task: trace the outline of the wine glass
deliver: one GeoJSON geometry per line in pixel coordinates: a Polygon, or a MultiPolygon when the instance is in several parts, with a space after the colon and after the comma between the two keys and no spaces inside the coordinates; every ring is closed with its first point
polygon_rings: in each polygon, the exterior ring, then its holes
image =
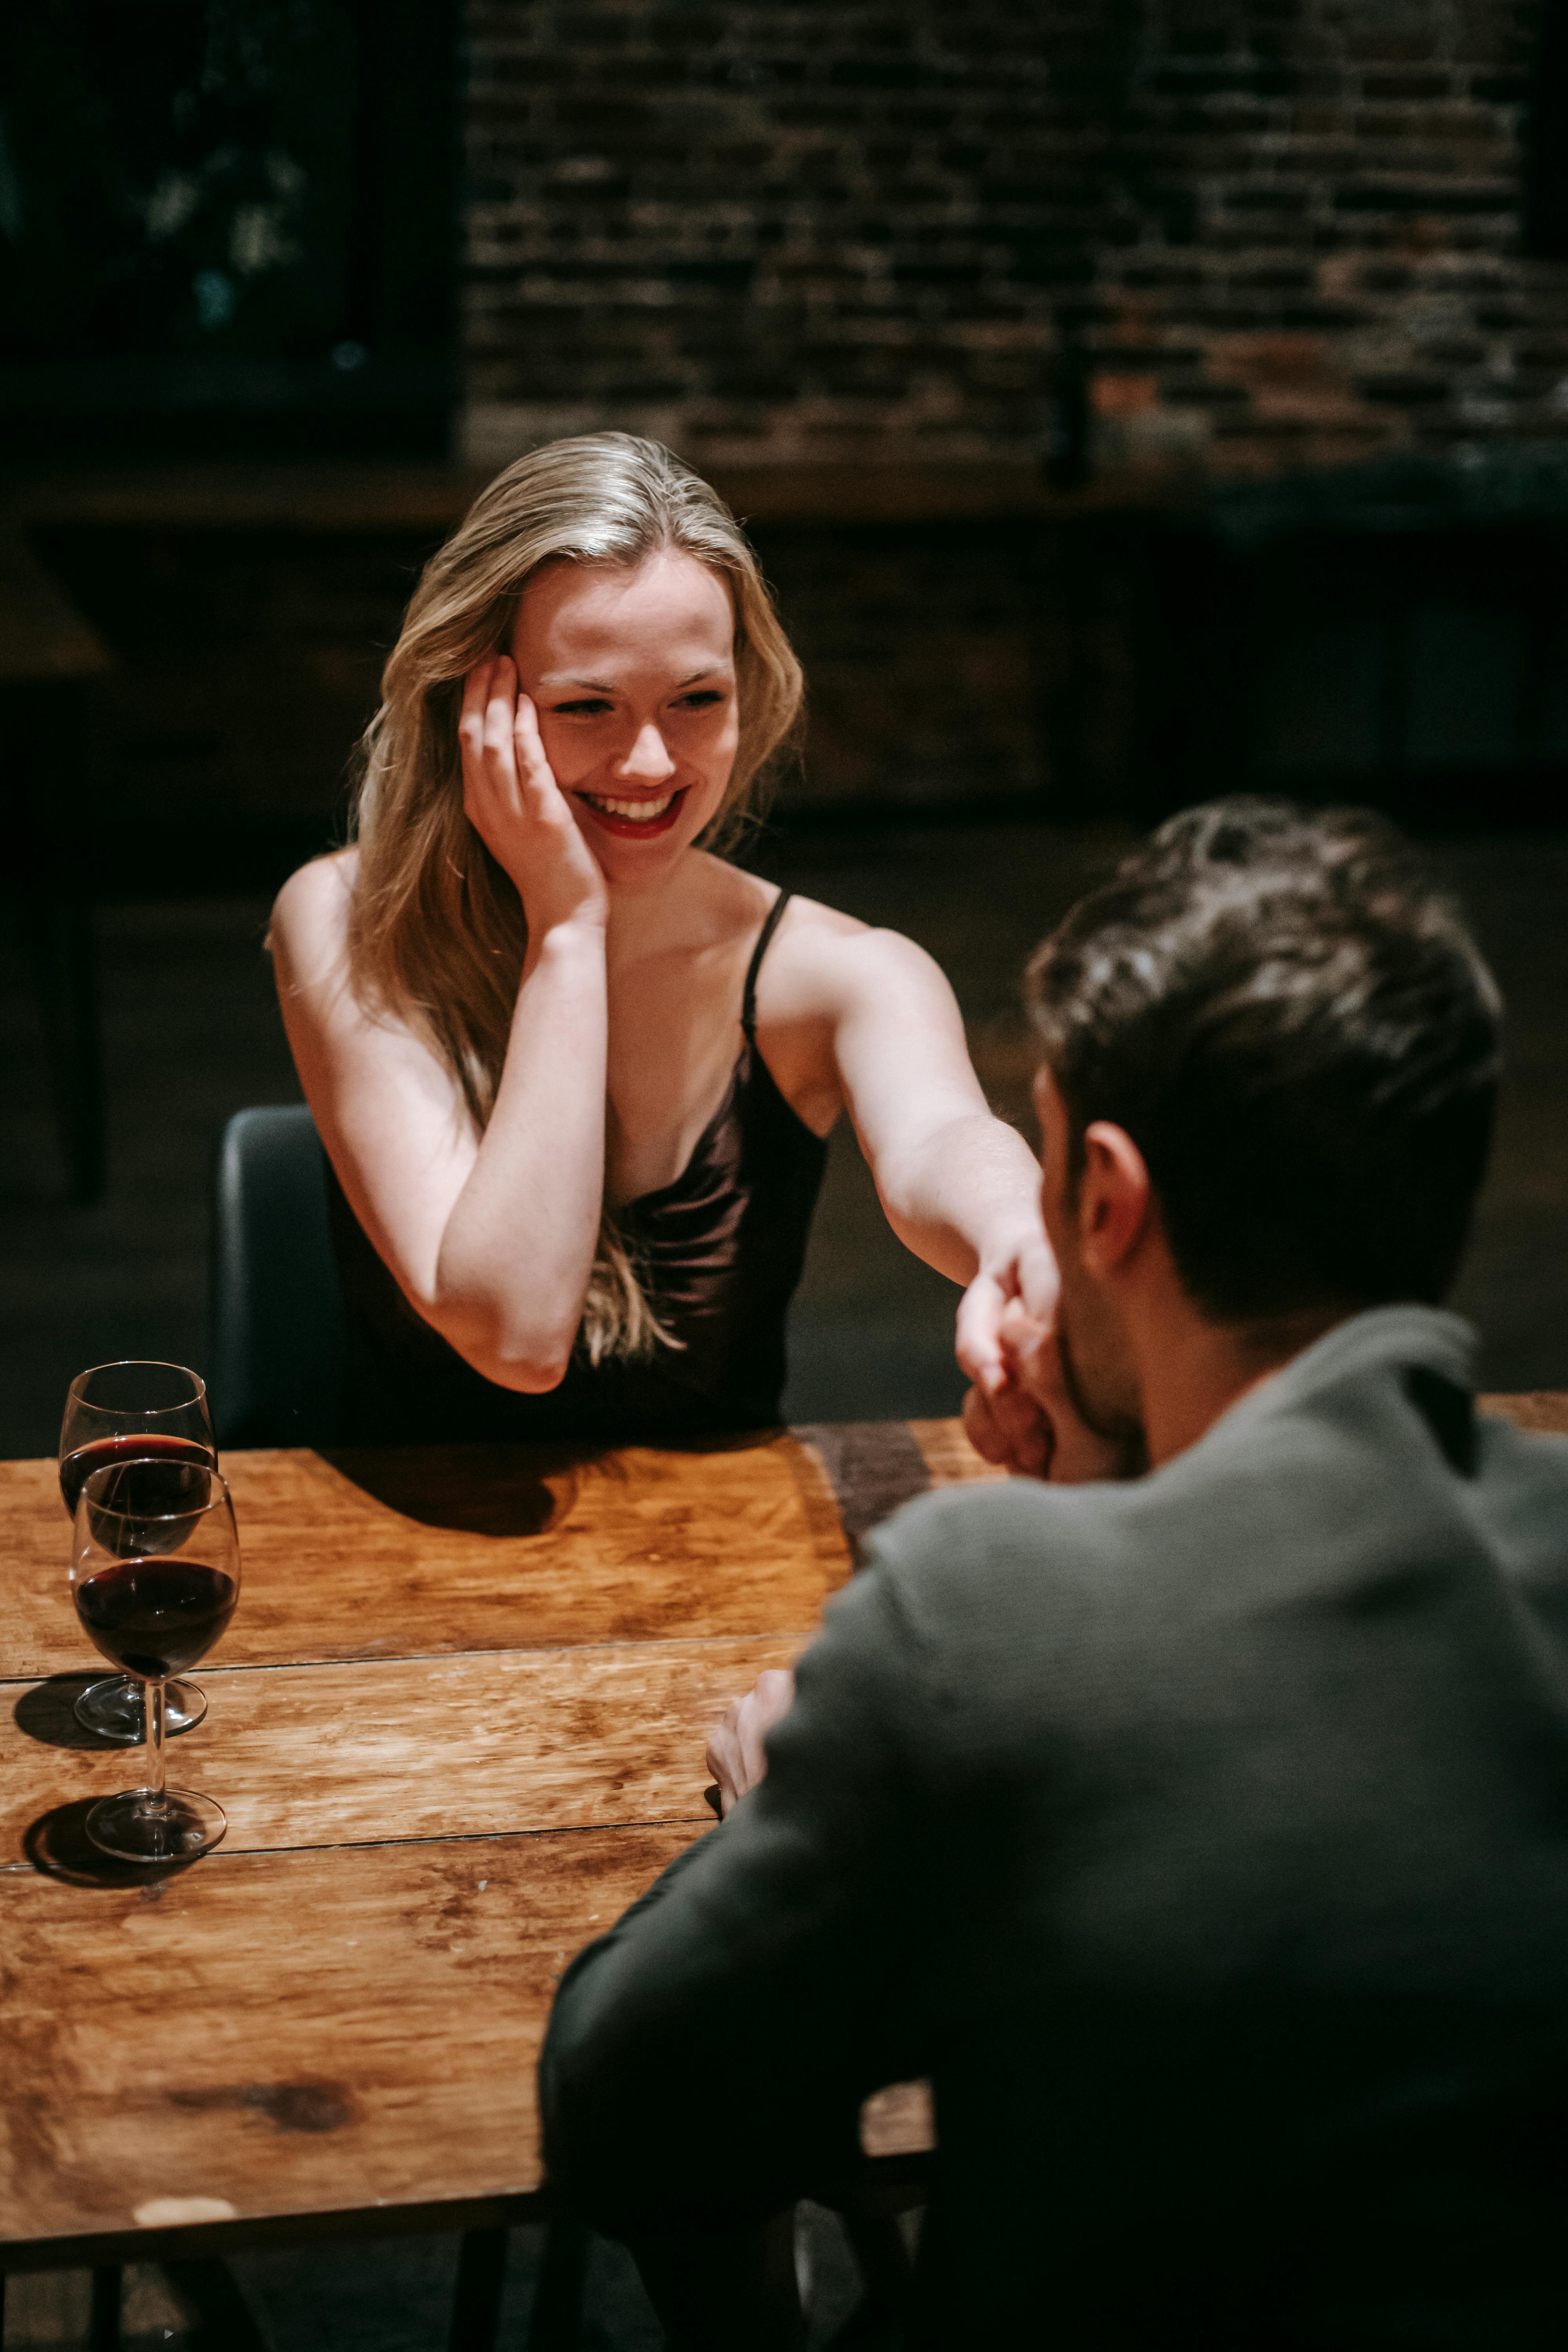
{"type": "MultiPolygon", "coordinates": [[[[60,1485],[67,1509],[74,1514],[81,1485],[90,1472],[115,1461],[134,1458],[174,1465],[195,1463],[216,1469],[217,1454],[204,1381],[186,1368],[161,1362],[126,1360],[83,1370],[69,1385],[59,1446],[60,1485]]],[[[145,1735],[141,1685],[127,1675],[95,1682],[78,1697],[74,1712],[83,1727],[117,1744],[141,1744],[145,1735]]],[[[165,1727],[171,1737],[198,1725],[206,1712],[206,1697],[195,1684],[175,1680],[167,1685],[165,1727]]]]}
{"type": "Polygon", "coordinates": [[[225,1834],[226,1820],[219,1805],[195,1791],[164,1787],[165,1696],[171,1675],[195,1664],[223,1634],[237,1601],[240,1574],[238,1544],[228,1486],[209,1464],[163,1459],[115,1462],[89,1474],[80,1486],[74,1523],[70,1584],[79,1621],[103,1654],[142,1685],[147,1772],[145,1786],[101,1800],[87,1816],[87,1834],[100,1850],[120,1859],[146,1864],[187,1860],[210,1850],[225,1834]]]}

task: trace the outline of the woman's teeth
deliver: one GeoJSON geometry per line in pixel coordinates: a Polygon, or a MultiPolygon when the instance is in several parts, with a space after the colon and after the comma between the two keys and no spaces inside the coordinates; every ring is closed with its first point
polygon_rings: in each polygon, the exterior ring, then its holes
{"type": "Polygon", "coordinates": [[[593,807],[605,813],[636,822],[652,822],[667,812],[676,796],[673,792],[658,800],[617,800],[585,793],[581,796],[593,807]]]}

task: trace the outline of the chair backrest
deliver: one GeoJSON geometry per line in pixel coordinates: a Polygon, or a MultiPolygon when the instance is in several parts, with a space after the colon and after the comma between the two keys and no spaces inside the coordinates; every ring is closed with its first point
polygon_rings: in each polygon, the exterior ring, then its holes
{"type": "Polygon", "coordinates": [[[294,1105],[244,1109],[226,1122],[214,1164],[210,1261],[208,1382],[219,1448],[331,1444],[338,1433],[343,1366],[343,1317],[328,1216],[324,1155],[308,1107],[294,1105]]]}

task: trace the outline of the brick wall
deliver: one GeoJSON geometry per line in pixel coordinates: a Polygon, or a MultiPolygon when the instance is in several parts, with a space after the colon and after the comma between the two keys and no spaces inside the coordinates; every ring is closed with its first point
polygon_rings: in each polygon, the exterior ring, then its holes
{"type": "Polygon", "coordinates": [[[1521,133],[1540,9],[1515,0],[1302,0],[1300,5],[1172,0],[1145,11],[1144,51],[1133,77],[1118,158],[1131,201],[1126,244],[1097,255],[1092,393],[1107,449],[1131,456],[1168,444],[1192,449],[1226,472],[1347,461],[1393,444],[1441,445],[1507,433],[1555,434],[1568,428],[1568,269],[1520,257],[1521,133]]]}
{"type": "Polygon", "coordinates": [[[1347,460],[1392,445],[1568,431],[1568,265],[1521,258],[1521,127],[1540,0],[469,0],[464,450],[487,464],[557,433],[613,424],[655,432],[703,462],[1030,458],[1064,382],[1083,383],[1100,467],[1199,463],[1227,473],[1347,460]]]}

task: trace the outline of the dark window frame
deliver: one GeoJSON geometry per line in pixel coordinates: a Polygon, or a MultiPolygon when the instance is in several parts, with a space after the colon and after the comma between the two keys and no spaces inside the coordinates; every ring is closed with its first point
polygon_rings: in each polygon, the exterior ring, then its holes
{"type": "MultiPolygon", "coordinates": [[[[0,427],[12,465],[76,459],[356,456],[444,457],[454,409],[461,51],[458,0],[323,0],[321,21],[353,78],[337,97],[344,135],[329,194],[310,216],[316,262],[304,323],[278,304],[279,333],[215,334],[210,347],[167,305],[171,279],[142,307],[140,332],[75,327],[53,351],[46,335],[0,352],[0,427]]],[[[52,267],[66,271],[91,231],[68,183],[73,158],[40,162],[35,142],[33,176],[59,174],[57,189],[23,187],[11,227],[24,235],[41,205],[57,197],[52,267]]],[[[68,34],[79,16],[67,0],[37,0],[68,34]]],[[[30,96],[24,78],[10,93],[14,142],[30,96]]],[[[50,270],[34,258],[33,286],[47,292],[50,270]]],[[[127,203],[118,190],[117,231],[124,245],[127,203]]],[[[140,185],[148,184],[148,149],[138,153],[140,185]]],[[[200,20],[209,26],[218,6],[205,0],[200,20]]],[[[194,10],[185,8],[182,35],[188,46],[194,10]]],[[[159,0],[140,0],[155,21],[159,0]]]]}
{"type": "Polygon", "coordinates": [[[1537,0],[1538,26],[1530,98],[1524,125],[1522,245],[1527,257],[1568,260],[1568,8],[1563,0],[1537,0]]]}

